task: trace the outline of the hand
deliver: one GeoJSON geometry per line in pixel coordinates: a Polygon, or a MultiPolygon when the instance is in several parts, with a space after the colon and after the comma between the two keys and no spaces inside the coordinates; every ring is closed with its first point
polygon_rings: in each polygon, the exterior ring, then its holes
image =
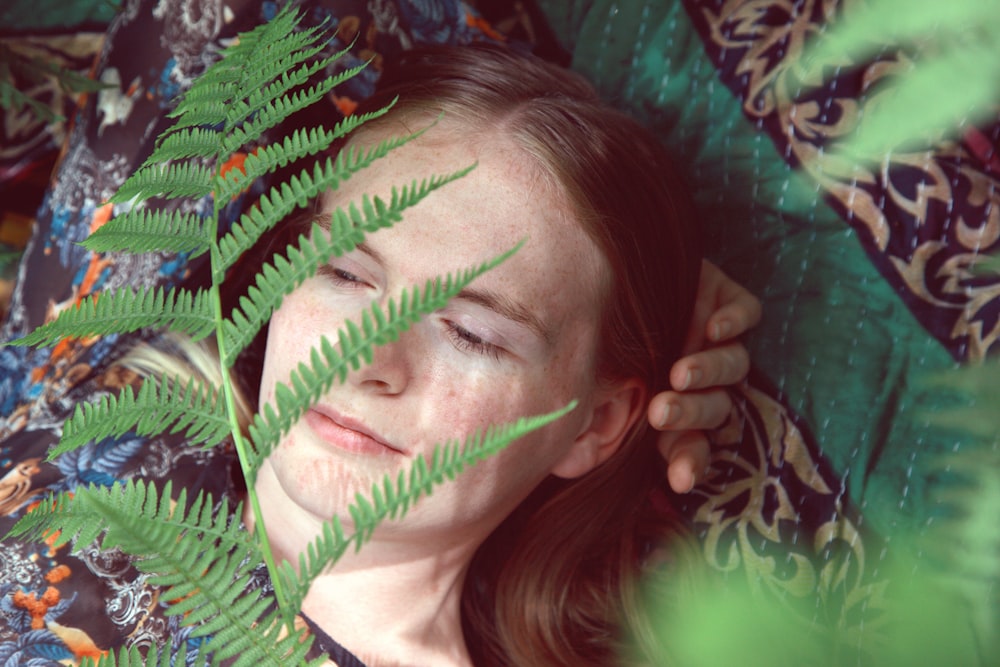
{"type": "Polygon", "coordinates": [[[651,399],[646,416],[651,426],[663,432],[658,436],[658,447],[668,466],[667,477],[671,488],[677,493],[685,493],[691,490],[707,469],[711,453],[708,439],[703,430],[715,428],[722,424],[732,408],[732,402],[725,388],[743,381],[749,370],[748,350],[736,339],[759,322],[761,315],[761,303],[749,291],[734,282],[716,266],[707,261],[703,261],[695,307],[684,350],[685,355],[674,364],[670,373],[671,390],[662,391],[651,399]]]}

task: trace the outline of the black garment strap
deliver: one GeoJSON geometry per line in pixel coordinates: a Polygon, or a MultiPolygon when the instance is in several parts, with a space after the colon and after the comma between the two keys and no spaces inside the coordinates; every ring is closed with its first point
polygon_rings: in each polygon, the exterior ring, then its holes
{"type": "Polygon", "coordinates": [[[305,621],[316,640],[313,648],[318,649],[325,653],[340,667],[366,667],[364,663],[347,649],[337,642],[325,632],[311,619],[303,613],[300,613],[300,617],[305,621]]]}

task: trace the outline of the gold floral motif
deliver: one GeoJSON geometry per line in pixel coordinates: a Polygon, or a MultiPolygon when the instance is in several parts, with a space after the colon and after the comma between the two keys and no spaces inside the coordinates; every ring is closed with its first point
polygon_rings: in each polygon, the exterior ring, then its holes
{"type": "Polygon", "coordinates": [[[754,387],[744,388],[740,404],[723,428],[714,433],[713,460],[709,477],[696,493],[703,494],[692,518],[703,531],[703,553],[710,566],[727,573],[743,569],[752,588],[773,593],[777,599],[798,599],[817,594],[822,602],[829,604],[837,629],[848,638],[861,631],[853,626],[863,617],[870,633],[874,620],[869,613],[882,607],[884,587],[868,579],[865,546],[856,523],[843,508],[840,485],[823,476],[821,462],[813,455],[801,431],[778,401],[754,387]],[[796,506],[827,506],[829,517],[817,527],[802,525],[796,506]],[[807,534],[799,539],[789,539],[792,532],[807,534]]]}
{"type": "Polygon", "coordinates": [[[855,0],[728,0],[720,4],[691,2],[707,25],[707,47],[728,63],[733,63],[745,114],[756,121],[768,121],[785,159],[807,172],[876,252],[887,256],[882,266],[896,270],[893,282],[914,297],[911,301],[933,321],[934,332],[958,356],[970,361],[981,361],[1000,338],[1000,280],[972,279],[971,269],[980,261],[979,253],[995,249],[1000,241],[1000,181],[990,170],[977,168],[977,159],[963,144],[929,136],[930,150],[894,153],[879,165],[861,165],[825,148],[856,130],[865,111],[875,109],[893,90],[879,85],[913,66],[912,60],[903,50],[888,51],[864,66],[842,56],[806,69],[801,58],[806,42],[851,13],[855,0]],[[858,91],[832,92],[820,102],[815,97],[820,72],[828,74],[855,67],[860,70],[862,98],[855,97],[858,91]],[[922,173],[914,192],[904,192],[892,178],[903,170],[922,173]]]}

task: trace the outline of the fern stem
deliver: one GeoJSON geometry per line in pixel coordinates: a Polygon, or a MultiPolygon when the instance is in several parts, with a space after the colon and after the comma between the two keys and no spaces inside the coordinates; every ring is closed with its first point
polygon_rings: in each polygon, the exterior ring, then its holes
{"type": "MultiPolygon", "coordinates": [[[[287,603],[288,599],[268,537],[258,497],[252,485],[248,483],[246,502],[251,509],[254,519],[254,532],[270,577],[280,613],[289,632],[294,632],[294,610],[290,609],[287,603]]],[[[235,393],[229,371],[232,364],[222,365],[222,390],[234,444],[242,475],[248,480],[255,479],[256,475],[248,466],[251,456],[238,419],[235,393]]],[[[216,324],[216,341],[218,348],[220,363],[225,359],[234,359],[239,350],[234,350],[232,356],[228,350],[225,331],[222,325],[225,321],[221,302],[220,283],[214,276],[223,275],[222,260],[217,244],[213,244],[210,251],[213,278],[210,290],[210,296],[216,324]]],[[[217,198],[213,204],[213,215],[211,223],[213,227],[211,238],[217,238],[219,214],[222,208],[217,198]]]]}

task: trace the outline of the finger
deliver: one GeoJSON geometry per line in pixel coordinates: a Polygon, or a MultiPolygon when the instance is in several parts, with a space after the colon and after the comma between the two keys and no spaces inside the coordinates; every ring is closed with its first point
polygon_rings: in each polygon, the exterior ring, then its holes
{"type": "Polygon", "coordinates": [[[680,434],[668,433],[661,434],[658,439],[658,447],[667,464],[667,480],[671,489],[677,493],[688,493],[703,478],[708,467],[711,451],[708,439],[699,431],[689,431],[680,434]]]}
{"type": "Polygon", "coordinates": [[[682,350],[685,355],[702,349],[709,326],[715,313],[716,305],[715,301],[707,298],[702,298],[699,290],[699,297],[695,302],[688,330],[682,350]]]}
{"type": "Polygon", "coordinates": [[[653,397],[647,411],[647,417],[651,426],[662,431],[680,431],[692,429],[713,429],[722,424],[728,416],[733,405],[729,395],[723,390],[719,389],[692,393],[662,392],[653,397]]]}
{"type": "Polygon", "coordinates": [[[730,343],[682,357],[672,366],[670,374],[670,384],[676,391],[687,391],[732,385],[742,381],[749,372],[750,362],[748,351],[741,343],[730,343]]]}
{"type": "Polygon", "coordinates": [[[758,324],[762,316],[762,307],[760,301],[751,293],[743,287],[727,278],[720,288],[720,292],[717,298],[719,306],[707,319],[704,334],[707,339],[714,342],[718,342],[735,338],[741,335],[758,324]]]}

